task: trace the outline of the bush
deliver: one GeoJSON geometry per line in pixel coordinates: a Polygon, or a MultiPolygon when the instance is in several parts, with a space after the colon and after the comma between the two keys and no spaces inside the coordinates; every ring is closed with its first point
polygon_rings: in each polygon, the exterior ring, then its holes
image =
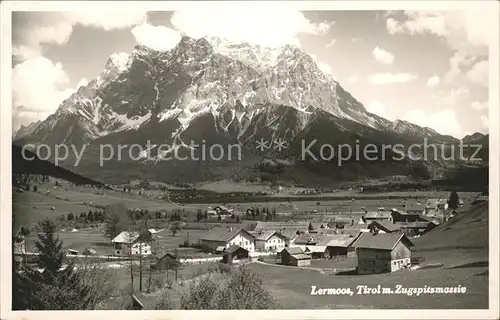
{"type": "Polygon", "coordinates": [[[190,285],[188,291],[182,295],[181,300],[181,309],[188,310],[208,310],[217,308],[217,296],[218,286],[210,277],[206,277],[201,279],[201,280],[190,285]]]}
{"type": "Polygon", "coordinates": [[[173,302],[172,301],[171,295],[169,290],[164,290],[162,294],[159,298],[159,302],[155,305],[155,310],[172,310],[176,309],[173,302]]]}
{"type": "MultiPolygon", "coordinates": [[[[225,309],[271,309],[277,307],[275,299],[267,290],[263,279],[256,273],[250,271],[242,267],[229,278],[225,283],[218,285],[213,281],[211,277],[204,277],[201,280],[191,284],[188,289],[181,298],[181,309],[190,310],[225,309]]],[[[219,265],[220,270],[226,268],[219,265]]]]}
{"type": "Polygon", "coordinates": [[[273,295],[266,290],[264,279],[259,275],[243,267],[231,276],[224,289],[220,291],[218,304],[221,309],[272,309],[278,307],[273,295]]]}
{"type": "Polygon", "coordinates": [[[218,271],[222,274],[227,273],[227,274],[231,272],[231,267],[228,265],[223,263],[219,263],[218,266],[218,271]]]}

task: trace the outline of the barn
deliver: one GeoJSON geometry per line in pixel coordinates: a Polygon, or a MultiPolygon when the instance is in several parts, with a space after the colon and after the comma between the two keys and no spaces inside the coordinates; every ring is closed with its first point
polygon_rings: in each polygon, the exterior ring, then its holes
{"type": "Polygon", "coordinates": [[[357,270],[358,274],[373,274],[378,273],[393,272],[406,267],[410,267],[411,263],[411,248],[413,244],[404,234],[398,233],[362,233],[358,239],[352,244],[356,249],[358,264],[357,270]]]}
{"type": "Polygon", "coordinates": [[[339,259],[350,257],[355,255],[355,248],[350,246],[356,239],[356,238],[344,235],[336,235],[332,236],[326,244],[326,248],[328,255],[330,259],[334,258],[339,259]]]}
{"type": "Polygon", "coordinates": [[[292,247],[288,248],[284,248],[280,253],[281,258],[282,262],[283,265],[300,266],[310,265],[311,261],[311,257],[305,254],[304,253],[301,248],[297,247],[292,247]]]}
{"type": "Polygon", "coordinates": [[[225,263],[232,263],[236,261],[234,260],[248,259],[249,257],[249,251],[237,245],[233,245],[228,248],[224,251],[222,262],[225,263]]]}
{"type": "Polygon", "coordinates": [[[304,253],[311,256],[312,259],[327,259],[331,256],[329,256],[329,251],[327,251],[327,247],[325,246],[321,246],[313,245],[311,246],[306,246],[304,253]]]}
{"type": "Polygon", "coordinates": [[[150,267],[154,270],[173,270],[179,267],[180,263],[175,255],[171,253],[167,253],[162,256],[162,257],[158,258],[155,264],[150,267]]]}

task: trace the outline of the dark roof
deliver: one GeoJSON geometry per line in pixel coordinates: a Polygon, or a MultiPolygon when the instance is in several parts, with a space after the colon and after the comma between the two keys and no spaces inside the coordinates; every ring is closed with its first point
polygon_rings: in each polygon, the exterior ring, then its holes
{"type": "Polygon", "coordinates": [[[371,226],[376,226],[380,229],[386,232],[391,232],[399,230],[400,228],[399,224],[395,224],[389,221],[374,221],[368,225],[371,226]]]}
{"type": "Polygon", "coordinates": [[[297,247],[286,247],[288,248],[284,248],[281,252],[285,251],[289,252],[287,253],[291,255],[302,254],[303,252],[303,250],[301,248],[297,247]]]}
{"type": "Polygon", "coordinates": [[[164,258],[169,258],[175,260],[178,258],[172,253],[164,253],[166,254],[162,254],[160,258],[159,256],[159,260],[166,259],[164,258]]]}
{"type": "Polygon", "coordinates": [[[247,250],[237,245],[231,245],[230,247],[226,249],[225,254],[231,254],[235,252],[240,249],[247,251],[247,250]]]}
{"type": "Polygon", "coordinates": [[[410,215],[415,216],[413,215],[418,215],[418,213],[412,213],[414,212],[410,213],[402,210],[397,209],[393,208],[395,209],[391,209],[392,214],[393,213],[396,213],[400,215],[410,215]]]}
{"type": "Polygon", "coordinates": [[[405,242],[408,247],[413,246],[412,242],[403,234],[397,233],[380,233],[376,235],[366,232],[361,234],[355,242],[351,246],[359,248],[373,249],[386,250],[391,250],[401,241],[405,242]]]}
{"type": "Polygon", "coordinates": [[[240,232],[246,233],[248,235],[253,238],[254,236],[248,232],[243,229],[239,228],[233,228],[232,230],[229,228],[221,228],[218,227],[211,229],[208,233],[203,236],[200,237],[200,240],[218,241],[222,241],[227,242],[229,241],[240,232]]]}

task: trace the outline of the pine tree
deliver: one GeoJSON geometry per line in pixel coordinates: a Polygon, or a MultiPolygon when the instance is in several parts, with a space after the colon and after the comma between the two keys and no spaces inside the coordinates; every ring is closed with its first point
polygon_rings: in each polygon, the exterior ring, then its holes
{"type": "Polygon", "coordinates": [[[452,191],[450,195],[450,197],[448,201],[448,205],[450,209],[455,210],[459,207],[459,197],[456,191],[452,191]]]}
{"type": "Polygon", "coordinates": [[[55,224],[49,219],[46,219],[41,222],[39,226],[41,231],[38,236],[39,240],[35,242],[35,246],[38,250],[39,254],[37,263],[39,268],[44,269],[50,274],[56,274],[61,267],[64,258],[64,254],[62,251],[62,242],[55,236],[56,228],[55,224]]]}
{"type": "Polygon", "coordinates": [[[63,269],[64,255],[62,248],[62,243],[55,234],[56,230],[56,225],[51,221],[46,219],[39,223],[40,232],[38,235],[38,241],[34,244],[40,253],[37,257],[37,265],[42,271],[40,272],[29,267],[24,268],[25,273],[20,274],[15,272],[13,280],[13,296],[17,297],[13,300],[13,309],[20,309],[43,310],[73,310],[86,309],[91,307],[90,287],[83,284],[80,274],[74,268],[71,262],[63,269]]]}

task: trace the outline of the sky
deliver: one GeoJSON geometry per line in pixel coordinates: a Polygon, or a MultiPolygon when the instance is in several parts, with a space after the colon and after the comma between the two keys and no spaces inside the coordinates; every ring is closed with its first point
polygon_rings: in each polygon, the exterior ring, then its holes
{"type": "Polygon", "coordinates": [[[183,35],[197,38],[210,35],[275,47],[293,43],[312,56],[323,71],[332,74],[336,80],[370,111],[391,120],[403,119],[459,138],[475,132],[488,133],[488,43],[491,33],[489,21],[494,15],[479,11],[300,11],[285,2],[261,5],[240,2],[229,4],[221,4],[169,12],[149,12],[141,8],[131,11],[117,11],[116,6],[103,7],[101,11],[63,12],[12,12],[13,84],[13,129],[47,117],[55,111],[63,100],[70,96],[76,89],[101,73],[110,55],[119,52],[131,52],[136,44],[140,44],[159,50],[167,50],[175,46],[183,35]]]}

